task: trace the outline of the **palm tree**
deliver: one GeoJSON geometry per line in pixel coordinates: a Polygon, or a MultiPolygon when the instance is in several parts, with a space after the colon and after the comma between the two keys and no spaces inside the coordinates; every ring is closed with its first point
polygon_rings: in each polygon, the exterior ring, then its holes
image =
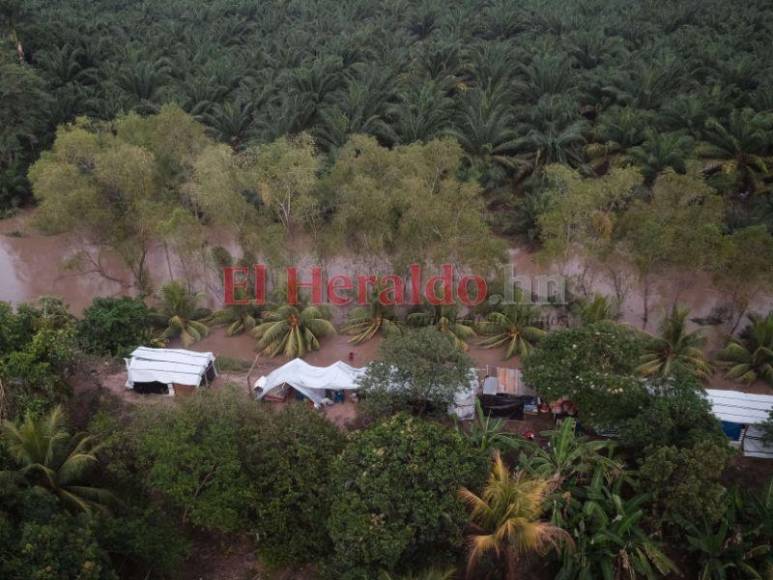
{"type": "Polygon", "coordinates": [[[530,111],[528,121],[521,128],[526,135],[516,141],[516,148],[529,156],[533,168],[552,163],[581,165],[583,160],[581,147],[586,143],[587,121],[578,115],[575,102],[563,95],[544,95],[530,111]]]}
{"type": "Polygon", "coordinates": [[[756,175],[769,173],[764,156],[769,151],[773,132],[773,121],[769,115],[747,108],[740,110],[736,109],[730,115],[727,124],[723,124],[713,118],[706,121],[704,138],[709,143],[698,151],[705,157],[730,160],[738,177],[737,188],[738,193],[754,193],[760,187],[756,175]]]}
{"type": "Polygon", "coordinates": [[[523,557],[532,552],[543,553],[573,544],[571,538],[564,530],[540,519],[543,512],[543,504],[551,489],[551,484],[548,480],[531,478],[523,472],[511,473],[501,458],[499,452],[495,452],[489,478],[480,496],[463,487],[459,492],[460,497],[470,508],[471,514],[468,562],[468,571],[475,569],[482,556],[492,554],[505,564],[507,580],[517,579],[518,564],[523,557]]]}
{"type": "Polygon", "coordinates": [[[468,440],[477,448],[483,451],[492,451],[496,449],[514,449],[517,445],[517,440],[515,435],[505,431],[506,423],[504,419],[496,419],[484,413],[480,400],[476,397],[475,404],[476,412],[475,419],[466,431],[460,429],[468,440]]]}
{"type": "Polygon", "coordinates": [[[535,308],[529,305],[517,303],[504,306],[501,310],[490,313],[485,320],[479,323],[478,327],[481,333],[489,336],[479,344],[486,348],[497,348],[502,346],[506,347],[504,359],[508,359],[516,355],[521,356],[528,354],[535,344],[547,333],[536,325],[537,315],[535,308]]]}
{"type": "Polygon", "coordinates": [[[220,325],[227,325],[226,332],[227,336],[234,336],[239,335],[245,332],[251,332],[256,326],[261,313],[260,307],[253,304],[246,304],[242,305],[232,305],[225,308],[214,313],[210,319],[213,324],[220,325]]]}
{"type": "Polygon", "coordinates": [[[415,327],[420,327],[433,326],[441,333],[451,338],[455,346],[461,350],[468,350],[468,340],[475,336],[475,332],[470,322],[459,318],[455,307],[442,305],[426,307],[423,311],[409,314],[406,319],[408,324],[415,327]]]}
{"type": "Polygon", "coordinates": [[[254,125],[253,106],[251,102],[240,100],[234,103],[229,102],[214,105],[210,113],[204,114],[204,120],[213,130],[218,139],[228,143],[235,150],[240,150],[252,134],[254,125]]]}
{"type": "Polygon", "coordinates": [[[773,313],[769,313],[765,318],[751,314],[748,316],[750,323],[737,338],[732,338],[726,347],[718,353],[717,358],[728,367],[727,376],[747,383],[751,383],[760,379],[773,386],[773,313]]]}
{"type": "Polygon", "coordinates": [[[703,380],[711,373],[711,366],[706,360],[702,350],[705,340],[699,331],[687,332],[687,322],[688,310],[674,307],[670,315],[662,321],[660,331],[660,336],[651,341],[641,359],[641,364],[637,367],[637,371],[644,376],[669,376],[677,370],[684,370],[703,380]]]}
{"type": "Polygon", "coordinates": [[[167,326],[160,337],[165,340],[180,337],[182,344],[187,347],[200,340],[209,333],[209,329],[204,321],[212,314],[208,309],[199,307],[200,300],[204,297],[204,293],[195,293],[190,291],[179,282],[173,281],[160,288],[160,303],[155,317],[158,322],[167,326]]]}
{"type": "Polygon", "coordinates": [[[582,324],[586,325],[604,321],[615,321],[619,316],[619,308],[617,304],[605,296],[597,294],[590,300],[584,300],[579,304],[577,313],[582,324]]]}
{"type": "Polygon", "coordinates": [[[392,127],[400,142],[406,144],[418,141],[428,141],[442,133],[449,125],[453,100],[447,97],[442,87],[430,80],[422,85],[398,93],[399,104],[393,106],[390,111],[393,118],[392,127]]]}
{"type": "Polygon", "coordinates": [[[566,418],[557,429],[541,433],[550,441],[546,448],[533,442],[525,441],[522,445],[529,451],[521,456],[521,463],[524,469],[535,476],[553,481],[560,486],[566,479],[590,478],[589,476],[600,469],[606,479],[611,479],[622,471],[622,465],[611,457],[615,444],[608,440],[591,440],[576,434],[576,423],[574,419],[566,418]]]}
{"type": "Polygon", "coordinates": [[[632,160],[640,166],[645,185],[651,188],[659,174],[669,167],[680,174],[686,173],[686,159],[692,150],[692,139],[685,135],[677,133],[668,133],[664,134],[648,131],[646,139],[642,145],[632,148],[630,154],[632,160]]]}
{"type": "Polygon", "coordinates": [[[95,452],[97,448],[94,438],[83,434],[70,435],[64,425],[64,416],[61,407],[56,407],[48,415],[35,419],[29,414],[21,424],[4,421],[0,431],[7,450],[19,468],[0,472],[2,479],[17,482],[23,485],[42,487],[55,495],[72,510],[90,512],[96,509],[104,510],[116,500],[109,491],[87,485],[88,472],[98,462],[95,452]]]}
{"type": "Polygon", "coordinates": [[[502,89],[476,87],[463,95],[460,109],[456,116],[454,128],[449,130],[449,134],[457,139],[465,150],[476,162],[486,164],[492,161],[507,167],[513,167],[517,161],[509,156],[515,151],[516,135],[512,127],[514,119],[509,107],[509,97],[502,89]]]}
{"type": "Polygon", "coordinates": [[[252,334],[258,341],[257,346],[259,350],[272,357],[276,356],[281,353],[287,358],[303,357],[308,351],[319,349],[319,338],[336,333],[335,328],[328,319],[329,315],[323,310],[313,306],[308,306],[301,308],[289,304],[285,304],[275,309],[263,313],[263,321],[253,329],[252,334]]]}
{"type": "Polygon", "coordinates": [[[367,307],[356,307],[350,311],[346,325],[342,329],[345,333],[353,335],[349,342],[356,344],[361,344],[371,339],[379,333],[385,336],[392,336],[400,334],[402,330],[391,309],[384,305],[375,297],[367,307]]]}

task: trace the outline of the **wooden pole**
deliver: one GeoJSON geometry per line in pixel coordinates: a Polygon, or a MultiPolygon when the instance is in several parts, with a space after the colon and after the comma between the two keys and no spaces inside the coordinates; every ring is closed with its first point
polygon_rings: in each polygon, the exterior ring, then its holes
{"type": "Polygon", "coordinates": [[[252,373],[256,367],[259,359],[260,357],[260,353],[257,353],[257,354],[247,374],[246,380],[247,382],[247,386],[248,392],[252,393],[251,392],[252,388],[252,384],[250,378],[252,373]]]}

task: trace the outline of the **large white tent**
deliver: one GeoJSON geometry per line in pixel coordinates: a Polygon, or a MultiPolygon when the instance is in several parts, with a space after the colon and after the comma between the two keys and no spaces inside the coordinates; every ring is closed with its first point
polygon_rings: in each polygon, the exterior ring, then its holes
{"type": "Polygon", "coordinates": [[[355,368],[341,361],[335,363],[327,367],[319,367],[311,365],[301,359],[295,358],[267,375],[259,378],[255,384],[258,401],[270,392],[286,384],[292,387],[310,399],[316,406],[320,405],[325,397],[325,390],[357,390],[357,379],[365,373],[366,368],[355,368]]]}
{"type": "Polygon", "coordinates": [[[773,458],[773,447],[765,446],[761,440],[762,432],[757,426],[768,418],[773,406],[773,396],[752,394],[743,392],[717,389],[707,389],[706,394],[712,407],[712,412],[720,421],[741,426],[739,444],[745,456],[765,458],[773,458]]]}
{"type": "Polygon", "coordinates": [[[181,349],[174,349],[139,347],[132,352],[130,358],[125,360],[127,371],[127,388],[134,388],[136,383],[159,383],[167,385],[170,390],[170,395],[174,393],[174,385],[200,386],[209,373],[213,376],[217,375],[214,363],[216,358],[212,352],[198,352],[181,349]]]}

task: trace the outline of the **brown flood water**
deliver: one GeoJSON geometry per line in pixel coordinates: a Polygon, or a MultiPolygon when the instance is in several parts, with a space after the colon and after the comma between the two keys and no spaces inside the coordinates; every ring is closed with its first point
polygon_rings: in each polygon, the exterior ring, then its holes
{"type": "MultiPolygon", "coordinates": [[[[77,241],[64,235],[46,236],[36,232],[30,223],[32,212],[25,212],[13,218],[0,221],[0,300],[18,303],[37,300],[41,295],[54,295],[62,297],[77,315],[97,296],[131,294],[130,279],[126,269],[117,258],[107,256],[102,264],[104,270],[115,282],[95,272],[83,274],[65,269],[65,263],[76,253],[77,241]]],[[[724,300],[703,275],[684,275],[663,276],[652,283],[650,294],[650,319],[646,329],[652,333],[677,296],[679,303],[689,307],[692,317],[705,317],[724,300]]],[[[160,244],[151,250],[147,262],[156,288],[173,277],[195,281],[193,286],[207,294],[210,307],[218,307],[222,300],[221,274],[196,257],[181,258],[173,253],[168,254],[160,244]]],[[[518,276],[563,275],[581,279],[589,292],[614,296],[614,286],[606,269],[573,258],[562,264],[545,265],[537,262],[535,254],[517,247],[510,250],[511,262],[518,276]]],[[[364,364],[376,356],[378,340],[360,346],[352,346],[344,335],[326,339],[322,350],[308,355],[307,360],[313,364],[326,365],[339,360],[347,360],[350,352],[354,355],[353,365],[364,364]]],[[[254,359],[254,340],[246,336],[230,338],[219,328],[194,348],[248,360],[254,359]]],[[[628,286],[622,309],[622,319],[640,329],[642,324],[642,291],[633,274],[621,269],[617,275],[628,286]]],[[[324,263],[328,275],[375,272],[379,270],[345,256],[339,256],[324,263]]],[[[516,358],[504,363],[500,361],[501,351],[493,351],[472,347],[471,353],[481,368],[490,365],[519,366],[516,358]]],[[[714,350],[724,342],[727,329],[723,327],[706,327],[704,332],[709,340],[707,350],[714,350]]],[[[223,245],[236,254],[235,245],[221,232],[210,232],[200,255],[214,245],[223,245]]],[[[766,312],[773,307],[771,296],[763,296],[753,304],[752,310],[766,312]]],[[[301,271],[317,261],[301,249],[298,263],[301,271]]],[[[335,310],[336,321],[340,322],[345,314],[343,310],[335,310]]],[[[305,240],[299,242],[299,246],[311,247],[305,240]]],[[[309,277],[307,272],[300,276],[305,280],[309,277]]]]}

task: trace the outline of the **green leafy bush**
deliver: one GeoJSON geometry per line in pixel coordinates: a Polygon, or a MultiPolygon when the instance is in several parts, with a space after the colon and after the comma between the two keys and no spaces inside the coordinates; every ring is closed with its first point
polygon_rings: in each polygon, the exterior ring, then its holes
{"type": "Polygon", "coordinates": [[[477,490],[487,472],[488,452],[476,449],[459,433],[443,426],[404,414],[400,414],[354,435],[350,443],[334,463],[332,481],[333,498],[328,527],[334,546],[330,572],[344,579],[371,579],[382,569],[390,572],[415,570],[450,559],[461,547],[466,516],[464,507],[456,496],[461,486],[477,490]]]}
{"type": "Polygon", "coordinates": [[[137,443],[138,466],[144,475],[147,488],[163,497],[170,507],[177,510],[182,520],[203,528],[222,531],[248,530],[254,499],[254,491],[244,466],[244,443],[250,439],[249,434],[261,420],[253,401],[234,387],[222,390],[201,392],[184,400],[177,406],[146,408],[133,426],[137,443]]]}
{"type": "Polygon", "coordinates": [[[689,447],[703,441],[709,440],[721,444],[726,443],[726,437],[723,433],[719,422],[713,414],[709,402],[702,393],[701,385],[690,374],[678,373],[675,377],[648,382],[651,391],[637,414],[622,421],[617,428],[621,444],[639,456],[649,447],[674,446],[678,448],[689,447]]]}
{"type": "Polygon", "coordinates": [[[254,508],[256,513],[255,526],[260,554],[264,561],[275,565],[298,564],[318,561],[331,551],[332,545],[325,526],[334,495],[329,486],[332,463],[345,444],[344,437],[333,424],[324,417],[302,404],[294,404],[277,414],[271,414],[260,426],[251,446],[247,470],[255,493],[254,508]]]}
{"type": "Polygon", "coordinates": [[[152,321],[150,311],[141,300],[128,297],[115,298],[111,297],[99,298],[94,299],[91,305],[84,311],[82,320],[78,322],[77,331],[80,344],[85,351],[101,355],[121,356],[127,354],[136,347],[144,344],[149,340],[152,321]]]}
{"type": "Polygon", "coordinates": [[[658,521],[670,525],[677,525],[682,521],[692,521],[698,513],[710,524],[719,521],[725,513],[725,501],[726,489],[721,482],[722,474],[732,453],[726,442],[716,442],[708,440],[681,449],[673,445],[649,449],[641,464],[638,474],[642,489],[652,493],[652,513],[658,521]]]}

